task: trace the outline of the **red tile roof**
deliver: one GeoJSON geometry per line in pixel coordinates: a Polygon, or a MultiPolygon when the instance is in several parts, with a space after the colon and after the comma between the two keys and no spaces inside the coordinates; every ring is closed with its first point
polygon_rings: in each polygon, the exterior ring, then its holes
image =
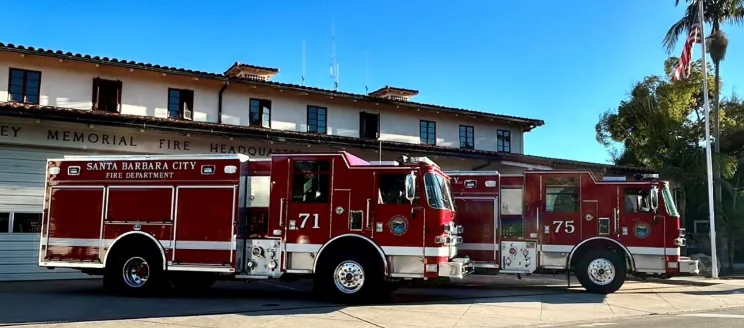
{"type": "MultiPolygon", "coordinates": [[[[0,43],[0,51],[4,51],[43,56],[107,65],[143,70],[205,78],[271,87],[275,88],[357,100],[373,103],[385,103],[415,110],[424,110],[436,112],[445,112],[462,115],[467,115],[476,118],[503,122],[522,126],[525,132],[545,124],[543,120],[533,119],[507,115],[496,114],[459,108],[390,99],[385,99],[358,94],[330,90],[287,83],[230,77],[221,74],[153,64],[106,57],[93,56],[86,54],[68,52],[11,44],[0,43]]],[[[256,66],[261,69],[273,69],[256,66]]]]}
{"type": "Polygon", "coordinates": [[[237,138],[252,138],[262,140],[292,141],[297,142],[374,149],[378,149],[381,145],[385,150],[404,152],[414,155],[417,153],[435,155],[480,158],[495,161],[503,160],[555,168],[581,168],[604,171],[609,174],[629,174],[653,172],[651,169],[558,159],[527,155],[489,151],[387,141],[382,141],[342,136],[311,134],[301,132],[270,129],[259,127],[234,125],[171,119],[134,115],[128,115],[106,112],[24,104],[11,102],[0,102],[0,116],[7,116],[50,120],[79,123],[115,126],[166,131],[185,131],[210,135],[229,136],[237,138]]]}

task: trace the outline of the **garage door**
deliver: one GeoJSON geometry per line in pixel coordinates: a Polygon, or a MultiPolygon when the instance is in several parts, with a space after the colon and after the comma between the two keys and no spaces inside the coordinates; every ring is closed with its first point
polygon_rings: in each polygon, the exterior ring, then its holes
{"type": "Polygon", "coordinates": [[[39,236],[40,224],[44,192],[44,170],[47,158],[84,153],[45,149],[37,149],[0,145],[0,281],[27,280],[67,279],[86,278],[91,277],[76,270],[66,269],[59,269],[51,270],[37,266],[38,258],[39,236]]]}

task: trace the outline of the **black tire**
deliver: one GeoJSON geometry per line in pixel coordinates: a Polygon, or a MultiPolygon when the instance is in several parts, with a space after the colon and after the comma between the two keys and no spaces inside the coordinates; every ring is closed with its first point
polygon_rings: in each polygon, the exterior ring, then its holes
{"type": "Polygon", "coordinates": [[[315,274],[313,289],[315,295],[326,300],[347,304],[354,304],[378,302],[383,301],[390,295],[391,291],[384,285],[383,266],[376,260],[376,254],[366,254],[362,252],[347,250],[337,250],[322,257],[315,274]],[[346,279],[341,279],[339,275],[344,274],[346,279]]]}
{"type": "Polygon", "coordinates": [[[623,251],[614,251],[607,249],[592,249],[583,255],[578,261],[575,271],[576,277],[584,288],[590,293],[603,294],[610,294],[615,292],[620,289],[626,280],[627,272],[627,266],[623,251]]]}
{"type": "Polygon", "coordinates": [[[104,287],[112,291],[128,296],[132,296],[139,297],[152,295],[161,290],[165,287],[163,283],[164,274],[162,268],[162,259],[156,252],[139,249],[126,250],[112,254],[111,263],[106,267],[106,271],[104,275],[104,287]]]}

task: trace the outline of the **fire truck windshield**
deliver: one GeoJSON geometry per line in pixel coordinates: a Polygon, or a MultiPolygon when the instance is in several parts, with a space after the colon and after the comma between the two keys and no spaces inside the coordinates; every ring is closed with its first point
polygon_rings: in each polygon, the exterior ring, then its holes
{"type": "Polygon", "coordinates": [[[669,215],[678,217],[679,215],[677,208],[668,185],[665,185],[662,190],[663,199],[666,210],[669,215]]]}
{"type": "Polygon", "coordinates": [[[433,173],[426,173],[424,177],[425,186],[427,197],[427,201],[430,207],[436,209],[445,209],[454,210],[449,183],[443,176],[433,173]]]}

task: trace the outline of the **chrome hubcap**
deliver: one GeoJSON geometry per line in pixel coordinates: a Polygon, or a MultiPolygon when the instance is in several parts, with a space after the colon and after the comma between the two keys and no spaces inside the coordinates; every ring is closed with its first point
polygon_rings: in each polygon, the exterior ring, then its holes
{"type": "Polygon", "coordinates": [[[337,289],[346,294],[352,294],[359,291],[364,286],[364,271],[361,265],[353,261],[345,261],[338,265],[334,272],[334,281],[337,289]]]}
{"type": "Polygon", "coordinates": [[[588,275],[591,281],[596,284],[601,285],[606,285],[610,283],[614,280],[616,274],[614,265],[608,260],[603,258],[594,259],[589,265],[588,270],[588,275]]]}
{"type": "Polygon", "coordinates": [[[148,279],[150,274],[150,270],[149,265],[143,258],[139,257],[133,257],[126,261],[123,267],[123,277],[125,282],[129,287],[136,288],[142,287],[146,283],[148,279]]]}

